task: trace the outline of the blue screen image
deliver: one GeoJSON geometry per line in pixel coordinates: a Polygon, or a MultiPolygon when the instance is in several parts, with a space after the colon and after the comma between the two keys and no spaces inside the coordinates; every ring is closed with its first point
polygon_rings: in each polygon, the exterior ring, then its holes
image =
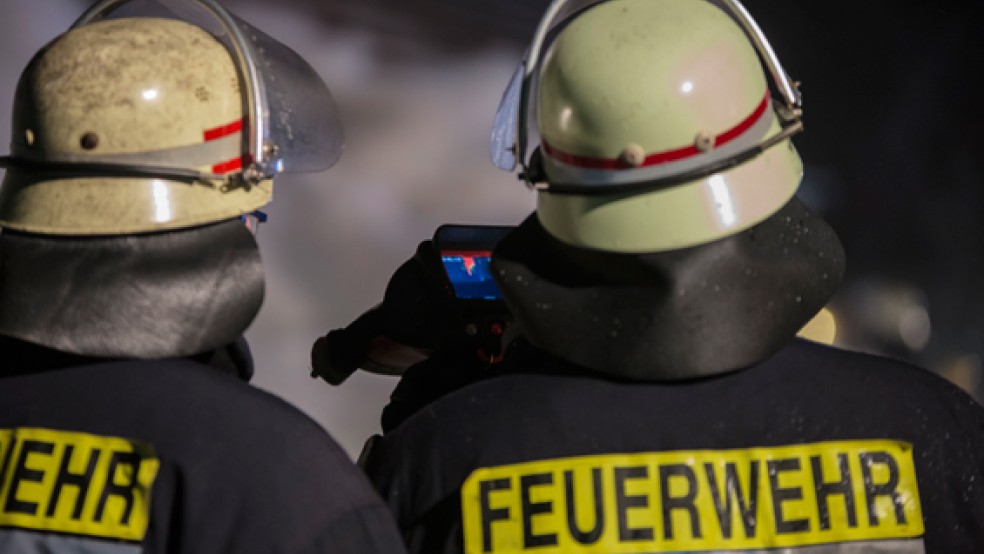
{"type": "Polygon", "coordinates": [[[501,298],[501,294],[492,276],[490,265],[490,254],[486,252],[444,252],[441,257],[446,272],[452,285],[456,297],[464,299],[477,299],[496,300],[501,298]]]}

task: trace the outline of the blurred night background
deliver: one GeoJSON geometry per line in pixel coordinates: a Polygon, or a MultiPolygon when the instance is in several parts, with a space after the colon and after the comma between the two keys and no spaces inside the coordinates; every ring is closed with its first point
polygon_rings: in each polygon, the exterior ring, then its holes
{"type": "MultiPolygon", "coordinates": [[[[396,380],[359,372],[338,388],[309,378],[309,346],[321,334],[344,325],[380,301],[390,274],[442,223],[516,224],[535,207],[535,198],[511,176],[495,169],[488,160],[488,135],[500,97],[548,0],[223,0],[224,6],[303,55],[332,88],[346,125],[347,149],[338,165],[323,174],[282,176],[259,240],[268,274],[264,307],[248,333],[258,370],[254,383],[287,399],[318,420],[355,457],[367,436],[378,431],[378,416],[396,380]]],[[[825,216],[838,232],[847,250],[848,270],[844,284],[829,308],[837,327],[836,345],[905,359],[946,376],[982,400],[984,391],[984,247],[984,108],[979,97],[984,90],[984,2],[806,1],[745,0],[745,4],[770,39],[788,72],[803,85],[806,131],[795,140],[807,170],[800,197],[825,216]]],[[[19,74],[35,51],[68,27],[90,3],[86,0],[0,0],[0,144],[8,151],[12,94],[19,74]]]]}

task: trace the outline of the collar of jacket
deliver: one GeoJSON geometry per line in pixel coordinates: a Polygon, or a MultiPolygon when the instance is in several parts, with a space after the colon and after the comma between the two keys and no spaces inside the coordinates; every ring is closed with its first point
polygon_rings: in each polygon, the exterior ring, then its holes
{"type": "MultiPolygon", "coordinates": [[[[0,335],[0,352],[4,352],[0,364],[0,378],[116,362],[132,363],[139,360],[123,358],[111,358],[84,356],[60,351],[7,336],[0,335]]],[[[245,338],[241,337],[232,343],[220,348],[184,358],[199,363],[247,382],[251,379],[254,369],[252,358],[245,338]]]]}

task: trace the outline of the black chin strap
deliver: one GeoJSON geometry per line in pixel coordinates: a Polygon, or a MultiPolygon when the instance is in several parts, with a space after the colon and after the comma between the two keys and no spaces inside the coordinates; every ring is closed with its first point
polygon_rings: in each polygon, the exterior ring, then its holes
{"type": "Polygon", "coordinates": [[[165,179],[188,183],[201,182],[225,181],[230,184],[242,180],[242,173],[224,175],[201,172],[196,170],[178,167],[119,163],[95,162],[41,161],[15,156],[0,156],[0,167],[20,169],[39,174],[63,174],[73,177],[107,177],[165,179]]]}
{"type": "Polygon", "coordinates": [[[638,194],[667,188],[708,177],[714,174],[726,171],[754,159],[766,151],[803,130],[803,122],[797,119],[788,123],[777,133],[758,144],[715,162],[681,173],[658,179],[637,182],[597,184],[553,182],[548,181],[544,167],[542,147],[537,147],[531,155],[529,167],[518,177],[528,183],[532,189],[559,195],[598,195],[628,193],[638,194]]]}

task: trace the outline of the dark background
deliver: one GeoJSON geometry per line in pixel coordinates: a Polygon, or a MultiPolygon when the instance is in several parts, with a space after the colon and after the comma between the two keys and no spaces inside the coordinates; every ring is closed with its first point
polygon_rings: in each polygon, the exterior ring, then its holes
{"type": "MultiPolygon", "coordinates": [[[[301,53],[321,73],[334,91],[346,123],[349,144],[340,164],[325,174],[280,179],[269,222],[260,232],[261,247],[268,269],[267,300],[249,335],[260,368],[256,382],[296,403],[326,426],[355,455],[363,438],[377,429],[377,416],[394,381],[360,374],[338,390],[307,378],[307,349],[316,336],[344,324],[380,300],[388,276],[442,222],[516,224],[536,202],[510,175],[496,171],[487,160],[487,136],[499,97],[547,2],[542,0],[278,0],[226,0],[224,5],[301,53]]],[[[984,397],[984,290],[980,282],[984,261],[984,226],[982,68],[984,53],[982,1],[947,2],[748,0],[744,3],[763,28],[790,74],[803,85],[806,131],[794,141],[808,167],[800,197],[824,214],[841,236],[848,255],[848,278],[830,308],[838,323],[838,345],[904,358],[942,373],[980,397],[984,397]]],[[[0,105],[9,106],[16,77],[34,51],[68,26],[89,3],[75,0],[2,0],[0,20],[0,105]]],[[[9,115],[0,107],[0,143],[8,143],[9,115]]]]}

